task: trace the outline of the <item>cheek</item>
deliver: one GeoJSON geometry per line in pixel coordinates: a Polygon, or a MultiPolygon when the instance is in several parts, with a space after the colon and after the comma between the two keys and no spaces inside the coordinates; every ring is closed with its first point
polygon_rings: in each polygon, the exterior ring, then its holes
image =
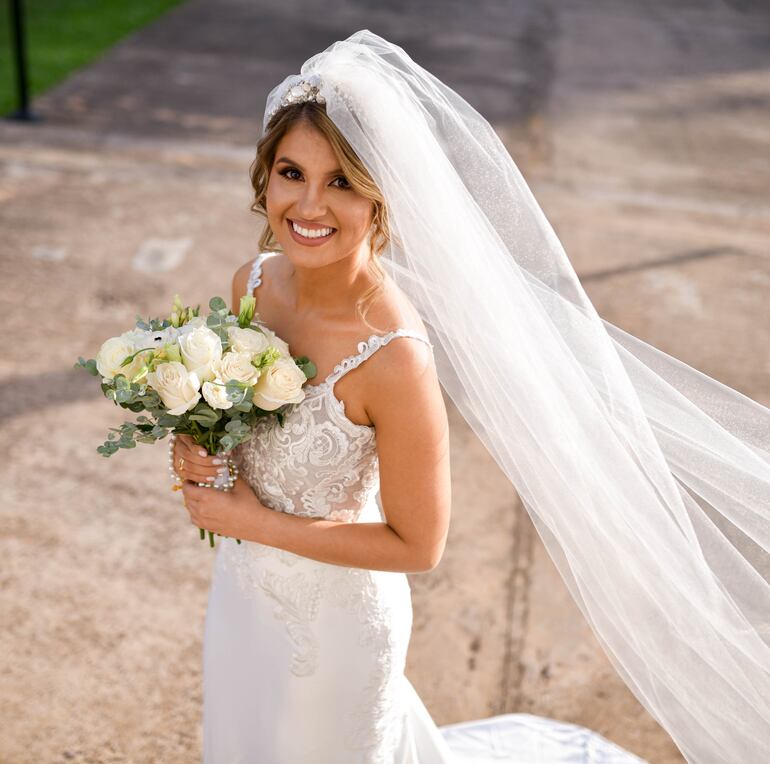
{"type": "Polygon", "coordinates": [[[275,183],[271,180],[268,184],[266,192],[265,203],[269,217],[280,215],[282,210],[290,203],[290,194],[282,188],[280,183],[275,183]]]}
{"type": "Polygon", "coordinates": [[[354,230],[364,234],[372,224],[373,212],[368,201],[363,200],[355,203],[346,205],[340,213],[340,220],[345,222],[350,230],[354,230]]]}

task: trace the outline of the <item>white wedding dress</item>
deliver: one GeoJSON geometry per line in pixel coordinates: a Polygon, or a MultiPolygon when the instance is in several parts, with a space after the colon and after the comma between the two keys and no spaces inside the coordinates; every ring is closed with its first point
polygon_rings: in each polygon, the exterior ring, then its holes
{"type": "MultiPolygon", "coordinates": [[[[479,764],[490,762],[513,764],[598,763],[629,764],[643,761],[585,727],[521,713],[437,727],[404,672],[412,624],[411,592],[406,574],[328,564],[265,545],[221,537],[218,544],[206,616],[204,642],[203,761],[207,764],[479,764]]],[[[262,503],[277,511],[349,522],[383,521],[376,497],[379,483],[375,428],[350,422],[334,392],[334,382],[399,336],[431,344],[426,337],[403,328],[359,342],[358,353],[342,360],[323,383],[305,386],[306,399],[288,408],[282,427],[273,416],[260,420],[250,440],[236,448],[232,457],[262,503]]],[[[252,267],[249,294],[260,284],[263,259],[276,253],[260,253],[252,267]]]]}

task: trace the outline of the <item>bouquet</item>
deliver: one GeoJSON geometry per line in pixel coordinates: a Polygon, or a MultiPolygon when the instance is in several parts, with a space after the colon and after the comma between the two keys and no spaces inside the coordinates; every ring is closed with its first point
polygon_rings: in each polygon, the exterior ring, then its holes
{"type": "MultiPolygon", "coordinates": [[[[315,365],[306,357],[292,358],[287,343],[254,318],[256,299],[250,295],[242,296],[237,316],[230,311],[221,297],[215,296],[209,301],[210,313],[205,319],[199,315],[200,305],[193,309],[182,305],[179,295],[175,297],[170,318],[144,320],[139,315],[134,328],[104,342],[93,360],[79,357],[75,366],[102,378],[101,388],[105,396],[116,404],[133,412],[148,412],[116,428],[110,428],[107,439],[96,451],[107,458],[122,448],[134,448],[137,443],[152,443],[168,435],[187,434],[210,454],[221,457],[225,467],[213,484],[197,483],[222,490],[231,489],[237,476],[237,468],[227,456],[235,447],[249,438],[258,418],[274,415],[282,425],[285,407],[304,400],[303,383],[316,374],[315,365]]],[[[175,490],[182,486],[169,457],[169,469],[176,481],[175,490]]],[[[210,545],[214,545],[213,534],[209,532],[210,545]]],[[[201,539],[205,539],[205,531],[200,529],[201,539]]]]}

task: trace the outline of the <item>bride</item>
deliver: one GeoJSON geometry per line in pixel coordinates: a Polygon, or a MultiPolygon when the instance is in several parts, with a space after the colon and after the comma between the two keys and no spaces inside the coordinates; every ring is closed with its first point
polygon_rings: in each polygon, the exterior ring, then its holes
{"type": "Polygon", "coordinates": [[[628,686],[692,762],[765,762],[770,754],[769,580],[770,411],[600,319],[514,163],[486,121],[453,91],[412,61],[403,50],[366,29],[316,55],[270,92],[252,174],[255,210],[267,218],[258,256],[234,273],[232,309],[244,294],[255,294],[259,320],[319,369],[281,423],[266,417],[232,456],[242,475],[229,493],[198,486],[223,467],[180,436],[173,447],[192,524],[221,534],[204,626],[204,762],[283,764],[641,761],[588,729],[528,714],[511,714],[437,727],[403,671],[413,621],[407,574],[430,570],[440,563],[451,517],[448,426],[440,383],[513,483],[579,607],[628,686]]]}

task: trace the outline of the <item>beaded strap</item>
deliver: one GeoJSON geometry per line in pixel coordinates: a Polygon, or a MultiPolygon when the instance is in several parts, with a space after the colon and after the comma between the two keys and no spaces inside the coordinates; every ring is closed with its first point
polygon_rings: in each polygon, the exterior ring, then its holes
{"type": "Polygon", "coordinates": [[[334,368],[325,381],[332,384],[353,368],[358,366],[380,348],[386,345],[393,339],[400,336],[411,337],[423,341],[433,350],[433,344],[423,335],[412,330],[400,328],[383,335],[372,334],[368,340],[359,342],[357,346],[359,352],[345,358],[339,363],[334,368]]]}
{"type": "Polygon", "coordinates": [[[272,252],[262,252],[257,257],[252,265],[247,284],[247,289],[246,294],[251,295],[256,288],[262,283],[262,264],[265,258],[278,253],[272,252]]]}

